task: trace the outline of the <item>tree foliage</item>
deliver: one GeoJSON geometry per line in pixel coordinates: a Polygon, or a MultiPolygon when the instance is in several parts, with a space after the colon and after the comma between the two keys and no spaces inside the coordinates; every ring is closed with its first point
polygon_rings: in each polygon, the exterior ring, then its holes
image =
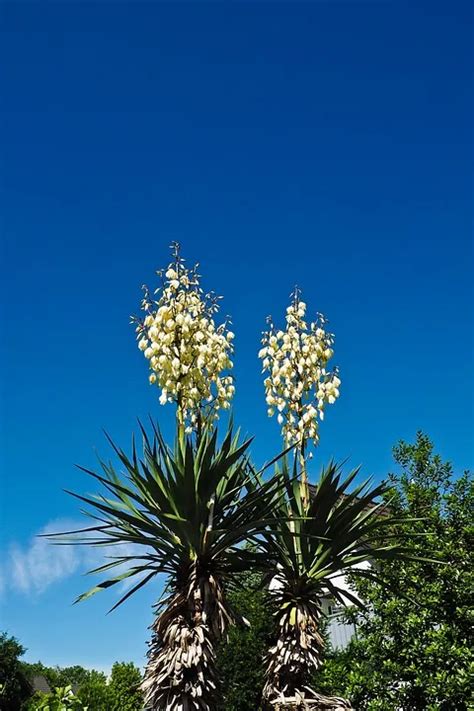
{"type": "Polygon", "coordinates": [[[4,632],[0,634],[0,707],[1,711],[18,711],[23,703],[31,694],[31,688],[22,666],[21,657],[26,651],[24,647],[14,638],[4,632]]]}
{"type": "Polygon", "coordinates": [[[268,590],[262,587],[262,576],[257,573],[243,575],[239,580],[241,586],[229,593],[229,599],[232,606],[237,609],[250,625],[241,625],[230,628],[227,641],[222,643],[218,651],[218,670],[223,692],[224,702],[218,711],[246,711],[259,708],[264,676],[263,658],[274,635],[274,606],[268,590]]]}
{"type": "Polygon", "coordinates": [[[390,477],[392,486],[390,505],[395,514],[426,519],[410,525],[423,535],[418,538],[415,545],[421,555],[436,554],[445,564],[405,561],[401,563],[381,561],[380,571],[391,585],[389,593],[367,579],[354,581],[356,588],[368,605],[368,613],[358,616],[358,634],[347,649],[330,660],[320,674],[321,683],[330,689],[343,689],[360,711],[466,711],[474,707],[470,704],[470,680],[472,676],[472,597],[474,564],[472,550],[472,537],[474,489],[472,477],[466,472],[456,479],[451,465],[434,453],[432,441],[420,431],[413,445],[402,441],[394,448],[395,460],[400,468],[399,473],[390,477]]]}
{"type": "Polygon", "coordinates": [[[109,694],[109,704],[108,711],[140,711],[143,707],[143,695],[140,689],[140,685],[142,676],[140,670],[131,662],[116,662],[112,668],[111,677],[108,688],[109,694]]]}
{"type": "MultiPolygon", "coordinates": [[[[94,670],[86,669],[78,665],[70,667],[48,667],[38,662],[33,664],[23,664],[22,669],[26,677],[31,680],[35,675],[43,675],[48,682],[52,690],[51,695],[37,692],[27,700],[23,707],[24,711],[34,711],[49,707],[53,710],[61,709],[61,702],[66,709],[79,709],[86,708],[90,711],[140,711],[143,707],[143,695],[139,688],[142,676],[140,669],[131,662],[117,662],[113,665],[109,681],[104,673],[94,670]]],[[[32,688],[28,683],[28,695],[32,694],[32,688]]],[[[11,708],[12,711],[21,709],[19,705],[11,708]]],[[[9,711],[11,707],[5,707],[9,711]]]]}
{"type": "Polygon", "coordinates": [[[105,674],[92,670],[89,674],[88,678],[80,685],[77,691],[77,696],[86,707],[91,711],[109,711],[110,707],[110,691],[105,674]]]}
{"type": "Polygon", "coordinates": [[[79,665],[75,665],[67,667],[56,666],[52,667],[44,665],[41,661],[31,663],[23,662],[22,667],[27,677],[30,679],[34,676],[39,675],[43,676],[47,681],[50,687],[62,687],[70,685],[74,688],[79,689],[84,685],[92,681],[96,681],[106,685],[107,681],[106,675],[102,672],[92,669],[87,669],[79,665]]]}
{"type": "Polygon", "coordinates": [[[68,686],[55,688],[51,693],[47,694],[38,695],[28,706],[29,711],[95,711],[84,706],[78,697],[73,693],[71,685],[66,685],[68,686]]]}

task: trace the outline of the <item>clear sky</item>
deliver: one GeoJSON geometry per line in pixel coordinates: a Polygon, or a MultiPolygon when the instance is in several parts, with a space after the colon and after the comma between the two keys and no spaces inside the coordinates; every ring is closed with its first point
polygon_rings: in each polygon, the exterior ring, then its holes
{"type": "Polygon", "coordinates": [[[118,658],[142,663],[157,583],[109,616],[104,615],[117,598],[107,592],[82,605],[70,606],[75,596],[93,583],[81,576],[92,560],[85,551],[51,548],[33,537],[39,532],[82,522],[76,502],[61,491],[63,487],[84,492],[95,488],[73,464],[94,465],[94,448],[109,454],[100,428],[104,427],[125,447],[138,417],[153,413],[165,427],[171,413],[159,406],[156,392],[148,385],[145,361],[137,349],[128,315],[138,311],[142,283],[153,284],[154,269],[167,263],[169,241],[178,239],[189,262],[201,261],[204,285],[224,295],[223,312],[232,314],[236,336],[236,421],[256,437],[253,451],[260,462],[280,448],[277,423],[267,419],[257,352],[267,313],[281,319],[293,284],[298,283],[311,310],[325,312],[336,335],[335,359],[342,373],[341,399],[327,413],[314,471],[330,456],[346,458],[380,480],[391,468],[391,446],[400,438],[412,439],[420,427],[432,436],[439,452],[460,470],[473,464],[472,351],[472,28],[470,2],[355,1],[349,2],[78,3],[4,2],[1,7],[2,192],[1,517],[0,559],[2,608],[0,624],[28,647],[27,659],[107,668],[118,658]]]}

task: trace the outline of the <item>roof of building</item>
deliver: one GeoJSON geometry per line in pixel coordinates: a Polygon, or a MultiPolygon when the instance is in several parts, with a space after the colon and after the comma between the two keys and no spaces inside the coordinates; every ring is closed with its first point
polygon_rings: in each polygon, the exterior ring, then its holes
{"type": "Polygon", "coordinates": [[[50,685],[44,675],[39,674],[31,677],[30,681],[32,688],[33,692],[51,693],[50,685]]]}

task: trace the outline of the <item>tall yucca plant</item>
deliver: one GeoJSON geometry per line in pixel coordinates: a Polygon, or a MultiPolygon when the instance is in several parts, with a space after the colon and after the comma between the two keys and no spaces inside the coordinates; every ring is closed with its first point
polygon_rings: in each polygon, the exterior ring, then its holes
{"type": "Polygon", "coordinates": [[[319,313],[311,323],[306,320],[307,306],[301,299],[300,290],[296,288],[286,312],[284,330],[276,330],[270,317],[268,330],[264,332],[259,356],[267,376],[264,381],[269,417],[276,413],[285,443],[295,447],[295,465],[292,478],[285,467],[286,488],[273,512],[275,519],[271,532],[263,535],[259,546],[264,550],[278,604],[278,640],[268,653],[264,699],[267,708],[288,709],[306,708],[323,709],[348,708],[347,702],[336,698],[325,698],[308,689],[307,685],[313,671],[320,665],[323,642],[320,631],[322,597],[329,593],[341,602],[360,603],[350,592],[339,590],[337,579],[344,571],[351,570],[352,574],[377,577],[375,568],[365,572],[353,566],[383,558],[403,557],[408,552],[399,546],[390,545],[388,535],[380,539],[380,535],[397,521],[382,515],[380,506],[374,505],[374,500],[385,492],[384,485],[371,489],[368,481],[350,492],[350,486],[358,474],[356,469],[344,480],[339,467],[332,463],[324,469],[318,485],[311,490],[306,471],[309,445],[318,446],[320,425],[326,404],[333,404],[339,396],[340,379],[338,369],[328,371],[328,363],[333,355],[334,335],[326,331],[326,319],[319,313]]]}
{"type": "Polygon", "coordinates": [[[270,534],[265,533],[260,539],[260,547],[265,553],[269,565],[268,580],[272,579],[277,608],[277,641],[267,654],[266,678],[263,694],[265,708],[288,709],[327,709],[350,708],[349,703],[339,698],[322,696],[308,687],[312,675],[320,666],[324,642],[321,634],[322,600],[328,594],[343,604],[362,605],[361,601],[344,587],[340,588],[341,574],[350,571],[352,575],[370,578],[384,584],[378,577],[376,564],[367,569],[354,567],[366,562],[373,564],[382,559],[406,559],[410,557],[410,548],[391,543],[394,528],[400,521],[390,515],[382,504],[374,504],[375,500],[386,492],[385,484],[371,488],[370,480],[349,490],[360,469],[355,469],[344,478],[340,467],[332,462],[322,470],[318,485],[312,488],[308,504],[295,470],[291,478],[286,464],[283,468],[286,487],[273,511],[274,521],[270,534]]]}
{"type": "Polygon", "coordinates": [[[227,601],[225,591],[234,573],[245,570],[251,562],[251,552],[239,546],[244,540],[264,529],[269,520],[278,485],[276,478],[256,487],[248,466],[248,441],[241,443],[230,426],[222,443],[218,444],[217,430],[206,429],[197,440],[180,429],[173,450],[166,445],[158,429],[154,425],[151,439],[142,427],[144,456],[140,459],[134,446],[130,457],[113,444],[126,476],[118,475],[111,464],[101,463],[102,473],[85,470],[103,485],[108,495],[87,496],[73,495],[90,506],[97,524],[89,528],[71,532],[61,542],[100,546],[127,543],[137,547],[132,555],[119,556],[91,572],[98,573],[120,566],[126,566],[126,571],[106,580],[79,597],[83,600],[128,578],[139,577],[138,582],[115,604],[113,609],[160,573],[167,574],[167,597],[158,604],[143,686],[147,708],[174,710],[196,709],[209,711],[216,708],[219,693],[215,667],[215,645],[236,618],[227,601]]]}

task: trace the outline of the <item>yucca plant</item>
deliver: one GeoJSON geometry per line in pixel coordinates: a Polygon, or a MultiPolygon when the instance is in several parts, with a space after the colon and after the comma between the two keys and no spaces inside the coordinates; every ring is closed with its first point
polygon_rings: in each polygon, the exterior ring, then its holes
{"type": "Polygon", "coordinates": [[[259,544],[268,565],[267,580],[271,584],[277,605],[277,641],[267,654],[265,684],[263,693],[264,707],[274,709],[328,709],[351,708],[348,702],[336,697],[326,698],[309,688],[310,679],[321,663],[324,642],[321,632],[323,598],[329,595],[344,605],[351,604],[362,606],[362,602],[345,587],[340,586],[343,574],[349,572],[354,576],[363,576],[385,584],[378,576],[376,562],[383,559],[410,559],[410,547],[392,543],[393,529],[401,521],[390,515],[386,507],[374,502],[387,491],[384,483],[372,489],[370,480],[350,489],[360,470],[356,468],[344,478],[341,467],[332,462],[322,470],[318,485],[311,487],[308,504],[295,469],[290,477],[288,464],[282,468],[287,487],[273,510],[274,522],[271,532],[259,537],[259,544]],[[371,563],[368,569],[357,567],[365,563],[371,563]]]}
{"type": "Polygon", "coordinates": [[[386,491],[383,485],[371,489],[369,481],[349,491],[358,473],[357,468],[344,479],[340,468],[334,462],[324,469],[316,487],[310,487],[307,472],[307,461],[312,455],[310,448],[319,444],[319,429],[326,405],[336,403],[341,383],[338,367],[328,371],[328,364],[333,355],[334,335],[326,330],[326,318],[318,312],[312,322],[307,320],[307,304],[301,300],[301,291],[296,287],[285,315],[286,325],[281,329],[275,327],[270,316],[259,354],[266,377],[264,383],[269,416],[276,414],[285,444],[294,446],[295,464],[291,477],[286,464],[283,473],[287,486],[274,510],[275,520],[271,530],[260,537],[260,545],[278,605],[278,636],[276,644],[269,650],[263,699],[265,708],[288,709],[325,709],[348,708],[349,704],[341,699],[324,697],[308,688],[309,678],[320,665],[323,646],[321,631],[322,599],[329,594],[341,602],[362,603],[349,591],[340,589],[338,584],[344,571],[377,579],[377,569],[361,570],[358,565],[384,558],[402,557],[409,554],[404,548],[390,544],[389,534],[381,536],[397,523],[373,502],[386,491]]]}
{"type": "Polygon", "coordinates": [[[167,446],[155,425],[151,439],[143,428],[143,457],[139,458],[134,445],[130,457],[113,444],[126,476],[120,476],[110,463],[101,462],[102,473],[84,470],[103,485],[108,495],[83,496],[72,494],[91,507],[95,525],[85,529],[67,532],[56,542],[104,546],[127,543],[136,547],[132,554],[117,556],[91,572],[100,573],[119,566],[127,569],[99,584],[78,598],[83,600],[128,578],[138,578],[137,582],[118,600],[113,609],[162,572],[167,576],[166,596],[158,603],[143,685],[147,709],[189,709],[210,710],[216,708],[219,692],[215,669],[215,645],[239,616],[228,606],[226,588],[235,574],[248,568],[257,554],[241,546],[243,541],[263,530],[269,521],[278,486],[277,478],[256,487],[248,462],[249,439],[241,444],[230,426],[220,445],[216,429],[205,428],[197,440],[180,428],[173,450],[167,446]]]}

